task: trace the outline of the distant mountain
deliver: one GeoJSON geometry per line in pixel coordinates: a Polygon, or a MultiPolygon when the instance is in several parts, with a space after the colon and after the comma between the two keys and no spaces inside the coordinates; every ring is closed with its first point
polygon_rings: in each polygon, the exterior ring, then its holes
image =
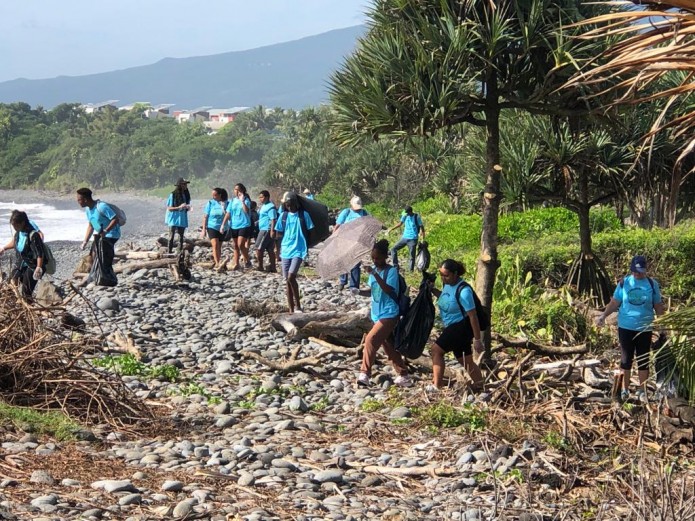
{"type": "Polygon", "coordinates": [[[205,105],[220,108],[263,105],[268,107],[299,108],[320,104],[328,99],[326,84],[330,75],[355,48],[357,40],[366,30],[364,26],[355,26],[297,40],[249,50],[189,58],[166,58],[154,64],[98,74],[37,80],[18,79],[0,83],[0,102],[20,101],[49,108],[64,102],[96,103],[112,99],[119,100],[118,106],[143,100],[153,104],[176,103],[175,109],[191,109],[205,105]]]}

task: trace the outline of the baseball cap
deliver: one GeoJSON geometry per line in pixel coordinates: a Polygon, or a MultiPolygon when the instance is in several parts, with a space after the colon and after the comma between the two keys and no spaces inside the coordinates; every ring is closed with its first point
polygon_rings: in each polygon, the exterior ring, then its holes
{"type": "Polygon", "coordinates": [[[309,194],[312,192],[307,188],[306,187],[303,191],[304,194],[309,194]]]}
{"type": "Polygon", "coordinates": [[[282,197],[282,203],[284,203],[296,198],[296,194],[294,192],[288,191],[289,192],[285,192],[282,197]]]}
{"type": "Polygon", "coordinates": [[[635,255],[631,261],[630,270],[631,272],[646,273],[647,269],[647,261],[645,256],[639,255],[635,255]]]}
{"type": "Polygon", "coordinates": [[[410,205],[406,206],[405,206],[404,210],[406,214],[410,214],[414,211],[413,210],[412,206],[408,206],[410,205]]]}
{"type": "Polygon", "coordinates": [[[180,177],[176,182],[176,186],[182,185],[184,184],[188,184],[191,182],[187,180],[186,180],[182,177],[180,177]]]}
{"type": "Polygon", "coordinates": [[[350,206],[355,210],[359,210],[363,207],[361,198],[358,196],[353,196],[350,201],[350,206]]]}

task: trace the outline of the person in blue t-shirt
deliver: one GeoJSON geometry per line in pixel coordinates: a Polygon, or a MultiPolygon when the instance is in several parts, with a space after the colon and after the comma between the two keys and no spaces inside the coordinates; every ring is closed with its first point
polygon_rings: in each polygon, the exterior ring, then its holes
{"type": "Polygon", "coordinates": [[[440,265],[439,272],[443,285],[441,290],[435,289],[431,281],[433,294],[438,298],[438,305],[444,329],[431,348],[433,371],[433,383],[427,387],[427,391],[436,391],[442,387],[445,367],[444,354],[452,351],[456,359],[467,371],[473,381],[472,390],[481,390],[483,385],[483,379],[480,367],[474,362],[472,344],[478,352],[483,351],[482,333],[479,323],[472,288],[461,279],[465,273],[464,264],[448,258],[440,265]],[[462,287],[457,301],[456,295],[460,285],[462,287]]]}
{"type": "Polygon", "coordinates": [[[38,226],[30,220],[25,212],[17,210],[13,210],[10,217],[10,223],[15,232],[13,238],[4,246],[0,248],[0,256],[8,249],[15,249],[17,253],[17,262],[9,279],[20,288],[21,295],[26,299],[30,299],[38,281],[42,278],[46,268],[45,250],[43,244],[43,234],[38,230],[38,226]]]}
{"type": "Polygon", "coordinates": [[[414,271],[416,252],[416,248],[418,240],[418,235],[421,234],[423,241],[425,237],[425,229],[420,215],[414,213],[412,206],[405,206],[404,213],[400,218],[400,222],[388,230],[389,233],[397,228],[404,227],[402,238],[394,245],[391,251],[392,262],[395,267],[399,267],[398,256],[398,251],[407,245],[410,255],[410,271],[414,271]]]}
{"type": "Polygon", "coordinates": [[[167,210],[165,219],[165,223],[169,228],[168,253],[173,253],[174,238],[177,232],[179,236],[179,253],[183,252],[185,230],[188,226],[188,213],[190,209],[191,196],[188,190],[189,181],[179,177],[175,185],[175,189],[169,196],[167,200],[167,210]]]}
{"type": "Polygon", "coordinates": [[[251,201],[247,193],[246,187],[243,184],[239,183],[234,186],[234,196],[228,203],[223,223],[225,226],[229,220],[231,229],[231,238],[233,249],[233,253],[232,270],[239,270],[243,268],[251,268],[252,264],[249,258],[249,243],[253,229],[251,215],[251,201]]]}
{"type": "Polygon", "coordinates": [[[368,284],[370,289],[359,293],[365,296],[371,296],[371,318],[374,325],[365,338],[363,356],[360,371],[357,378],[357,385],[368,386],[370,382],[371,370],[376,358],[378,349],[382,346],[397,375],[394,384],[401,387],[408,387],[413,384],[401,354],[394,347],[393,338],[394,332],[399,320],[399,308],[398,303],[399,279],[398,270],[387,264],[388,254],[388,240],[382,239],[375,244],[371,252],[373,266],[366,266],[365,271],[370,274],[368,284]]]}
{"type": "Polygon", "coordinates": [[[101,242],[103,254],[102,263],[102,271],[111,273],[113,261],[115,254],[115,245],[121,236],[121,232],[117,214],[109,205],[98,200],[94,200],[91,189],[85,187],[77,190],[77,202],[85,211],[88,222],[88,226],[81,247],[84,250],[92,237],[94,238],[92,253],[93,257],[96,255],[95,249],[97,240],[101,242]]]}
{"type": "MultiPolygon", "coordinates": [[[[342,225],[368,215],[367,211],[363,209],[362,201],[359,196],[353,196],[350,201],[350,207],[342,210],[338,216],[332,232],[336,233],[342,225]]],[[[349,290],[356,295],[359,291],[361,271],[361,262],[358,262],[351,270],[349,276],[349,290]]],[[[348,282],[348,274],[341,274],[339,280],[339,289],[342,291],[348,282]]]]}
{"type": "Polygon", "coordinates": [[[263,190],[258,194],[260,206],[258,222],[259,231],[255,242],[257,263],[257,269],[264,272],[264,253],[267,252],[268,256],[269,264],[266,271],[276,273],[275,236],[276,236],[275,225],[278,219],[278,212],[273,202],[271,201],[269,191],[263,190]]]}
{"type": "Polygon", "coordinates": [[[285,210],[276,223],[275,230],[281,237],[281,264],[283,276],[286,281],[286,293],[290,313],[302,313],[297,276],[299,270],[308,253],[307,233],[314,225],[309,213],[299,209],[297,195],[292,192],[286,192],[282,199],[285,210]]]}
{"type": "Polygon", "coordinates": [[[652,342],[652,325],[655,315],[660,317],[664,312],[664,307],[658,282],[647,275],[647,258],[641,255],[635,255],[631,261],[630,270],[631,274],[623,278],[617,286],[611,299],[603,312],[596,320],[597,326],[603,326],[607,317],[614,312],[618,310],[618,337],[621,350],[621,361],[620,365],[623,375],[623,388],[621,392],[621,399],[626,400],[629,396],[629,388],[633,361],[636,354],[638,369],[639,383],[641,387],[637,392],[638,398],[643,399],[646,395],[645,384],[649,376],[649,354],[652,342]]]}
{"type": "Polygon", "coordinates": [[[213,269],[220,270],[224,267],[221,257],[222,255],[222,242],[224,239],[226,229],[224,228],[223,223],[225,217],[228,197],[225,189],[217,187],[212,190],[211,194],[211,198],[206,204],[203,210],[202,233],[203,239],[207,236],[210,240],[214,264],[213,269]]]}

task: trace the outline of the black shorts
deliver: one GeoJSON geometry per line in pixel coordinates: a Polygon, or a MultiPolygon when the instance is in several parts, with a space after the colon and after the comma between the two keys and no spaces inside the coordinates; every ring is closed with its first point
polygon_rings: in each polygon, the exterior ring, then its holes
{"type": "Polygon", "coordinates": [[[270,230],[260,230],[256,239],[255,246],[258,251],[268,251],[274,247],[274,241],[270,234],[270,230]]]}
{"type": "Polygon", "coordinates": [[[250,239],[252,237],[253,227],[250,226],[248,227],[237,229],[231,229],[231,239],[235,239],[239,237],[250,239]]]}
{"type": "Polygon", "coordinates": [[[644,331],[642,332],[618,328],[618,336],[621,349],[621,369],[631,369],[636,354],[638,370],[649,370],[649,354],[652,342],[652,331],[644,331]]]}
{"type": "Polygon", "coordinates": [[[220,231],[208,227],[207,230],[207,234],[210,240],[211,239],[224,240],[224,234],[220,233],[220,231]]]}
{"type": "Polygon", "coordinates": [[[468,320],[463,320],[450,325],[445,328],[435,342],[440,347],[446,352],[453,352],[455,357],[459,359],[465,356],[472,356],[472,344],[473,338],[472,329],[467,324],[468,320]]]}

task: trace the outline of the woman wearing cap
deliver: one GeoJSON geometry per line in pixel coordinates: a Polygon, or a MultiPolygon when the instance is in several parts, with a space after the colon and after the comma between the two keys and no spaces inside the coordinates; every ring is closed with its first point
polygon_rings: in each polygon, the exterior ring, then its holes
{"type": "Polygon", "coordinates": [[[435,289],[431,281],[432,293],[436,296],[441,318],[445,328],[431,347],[431,351],[433,371],[433,383],[427,386],[427,391],[436,391],[442,387],[445,367],[445,353],[452,352],[457,360],[467,371],[473,382],[472,386],[473,391],[482,390],[483,380],[481,370],[474,360],[472,346],[479,352],[483,350],[482,335],[477,313],[472,289],[462,278],[465,273],[465,265],[452,259],[447,259],[440,265],[439,272],[443,285],[441,290],[435,289]]]}
{"type": "MultiPolygon", "coordinates": [[[[363,209],[362,201],[360,197],[355,195],[350,199],[350,207],[342,210],[336,219],[336,223],[333,229],[333,233],[337,232],[342,225],[362,217],[368,215],[367,211],[363,209]]],[[[359,291],[361,272],[361,262],[358,262],[350,271],[349,290],[356,295],[359,291]]],[[[339,289],[343,290],[348,281],[348,274],[341,274],[339,280],[339,289]]]]}
{"type": "Polygon", "coordinates": [[[227,206],[227,196],[226,190],[219,188],[212,189],[211,199],[206,204],[204,208],[204,215],[202,225],[202,237],[207,236],[211,242],[214,265],[214,269],[220,269],[221,265],[221,255],[222,241],[224,237],[223,224],[227,206]]]}
{"type": "Polygon", "coordinates": [[[656,280],[647,276],[647,262],[645,256],[637,255],[632,258],[630,269],[631,274],[623,278],[616,287],[612,298],[601,315],[596,320],[597,326],[604,326],[606,317],[618,310],[618,337],[621,350],[621,362],[620,366],[623,376],[623,388],[621,392],[621,399],[626,400],[629,396],[629,388],[632,364],[636,354],[640,388],[637,392],[638,399],[643,399],[646,395],[644,386],[649,376],[649,352],[651,348],[652,325],[655,315],[660,316],[664,311],[659,285],[656,280]]]}
{"type": "Polygon", "coordinates": [[[252,267],[249,257],[249,243],[253,230],[251,215],[251,202],[244,185],[239,183],[234,186],[234,198],[229,201],[223,223],[226,226],[227,221],[230,221],[233,252],[233,270],[240,270],[240,256],[244,267],[248,268],[252,267]]]}
{"type": "Polygon", "coordinates": [[[167,210],[165,219],[165,223],[169,228],[168,252],[173,253],[174,239],[177,232],[179,236],[179,253],[183,250],[185,229],[188,227],[188,212],[190,208],[191,197],[188,188],[189,181],[180,177],[176,183],[174,191],[169,196],[167,202],[167,210]]]}

